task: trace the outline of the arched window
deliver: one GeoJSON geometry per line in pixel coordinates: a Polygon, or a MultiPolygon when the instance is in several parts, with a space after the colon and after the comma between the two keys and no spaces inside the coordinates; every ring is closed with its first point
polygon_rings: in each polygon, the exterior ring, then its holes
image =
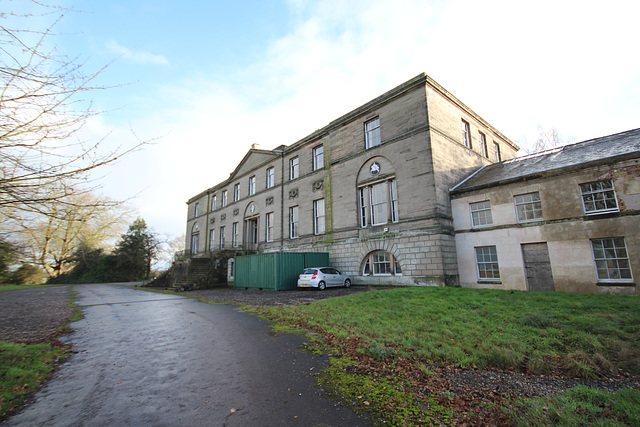
{"type": "Polygon", "coordinates": [[[191,253],[193,254],[197,254],[198,252],[199,240],[199,228],[198,223],[195,223],[192,228],[191,237],[191,253]]]}
{"type": "Polygon", "coordinates": [[[363,264],[362,275],[367,276],[371,275],[375,276],[396,275],[401,275],[402,271],[399,263],[396,257],[392,253],[380,250],[372,252],[365,257],[363,264]]]}

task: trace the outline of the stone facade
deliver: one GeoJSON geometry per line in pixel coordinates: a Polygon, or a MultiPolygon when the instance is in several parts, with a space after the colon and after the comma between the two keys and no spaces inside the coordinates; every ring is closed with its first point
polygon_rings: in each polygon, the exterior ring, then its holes
{"type": "Polygon", "coordinates": [[[353,276],[354,283],[389,284],[456,285],[460,282],[449,190],[473,171],[496,160],[494,147],[498,146],[502,160],[513,158],[518,150],[517,146],[424,73],[337,119],[295,144],[270,150],[252,148],[227,179],[188,200],[187,246],[194,257],[207,257],[213,251],[232,248],[268,252],[280,251],[329,252],[332,265],[353,276]]]}

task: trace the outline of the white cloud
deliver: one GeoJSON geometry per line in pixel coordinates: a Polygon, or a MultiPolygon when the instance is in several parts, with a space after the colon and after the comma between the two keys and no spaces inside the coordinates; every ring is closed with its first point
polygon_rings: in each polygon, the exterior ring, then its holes
{"type": "Polygon", "coordinates": [[[168,65],[168,60],[164,56],[142,51],[132,50],[119,44],[113,40],[109,40],[106,44],[107,49],[114,54],[125,59],[138,63],[145,64],[168,65]]]}
{"type": "MultiPolygon", "coordinates": [[[[183,233],[187,199],[227,178],[254,141],[267,150],[282,144],[289,145],[349,111],[422,72],[428,74],[517,143],[535,139],[539,126],[556,126],[561,134],[578,141],[634,128],[640,115],[640,61],[631,44],[637,39],[635,20],[640,8],[640,2],[540,1],[533,3],[493,0],[484,1],[458,0],[448,2],[415,0],[323,1],[288,0],[296,23],[287,35],[273,42],[260,60],[223,81],[201,78],[170,82],[155,91],[153,103],[158,109],[131,118],[132,127],[144,138],[166,135],[154,146],[123,161],[119,167],[125,179],[113,183],[134,192],[144,190],[138,201],[142,214],[156,229],[174,234],[183,233]]],[[[163,57],[131,51],[113,42],[112,47],[130,59],[155,58],[156,63],[167,63],[163,57]]]]}

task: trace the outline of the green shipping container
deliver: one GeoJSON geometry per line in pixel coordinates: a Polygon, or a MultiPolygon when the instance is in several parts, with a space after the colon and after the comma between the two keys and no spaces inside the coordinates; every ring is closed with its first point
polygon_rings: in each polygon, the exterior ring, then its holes
{"type": "Polygon", "coordinates": [[[278,252],[272,253],[235,257],[234,289],[281,290],[292,290],[297,289],[297,280],[300,273],[307,267],[318,267],[329,266],[329,254],[324,252],[319,253],[305,252],[278,252]]]}

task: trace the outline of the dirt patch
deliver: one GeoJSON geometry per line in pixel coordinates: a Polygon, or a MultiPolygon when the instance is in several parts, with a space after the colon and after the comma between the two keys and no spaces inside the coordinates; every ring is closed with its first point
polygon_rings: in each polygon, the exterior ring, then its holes
{"type": "Polygon", "coordinates": [[[58,286],[54,287],[23,289],[0,292],[0,341],[19,343],[33,343],[45,341],[57,335],[59,327],[65,325],[71,317],[73,311],[69,305],[69,286],[58,286]]]}
{"type": "Polygon", "coordinates": [[[309,303],[319,300],[376,290],[389,289],[381,287],[353,286],[349,288],[337,287],[331,288],[321,291],[314,288],[310,289],[281,291],[268,291],[235,289],[227,287],[204,290],[199,290],[187,291],[183,293],[185,296],[194,297],[200,297],[208,301],[222,303],[229,303],[253,306],[264,306],[291,305],[309,303]]]}

